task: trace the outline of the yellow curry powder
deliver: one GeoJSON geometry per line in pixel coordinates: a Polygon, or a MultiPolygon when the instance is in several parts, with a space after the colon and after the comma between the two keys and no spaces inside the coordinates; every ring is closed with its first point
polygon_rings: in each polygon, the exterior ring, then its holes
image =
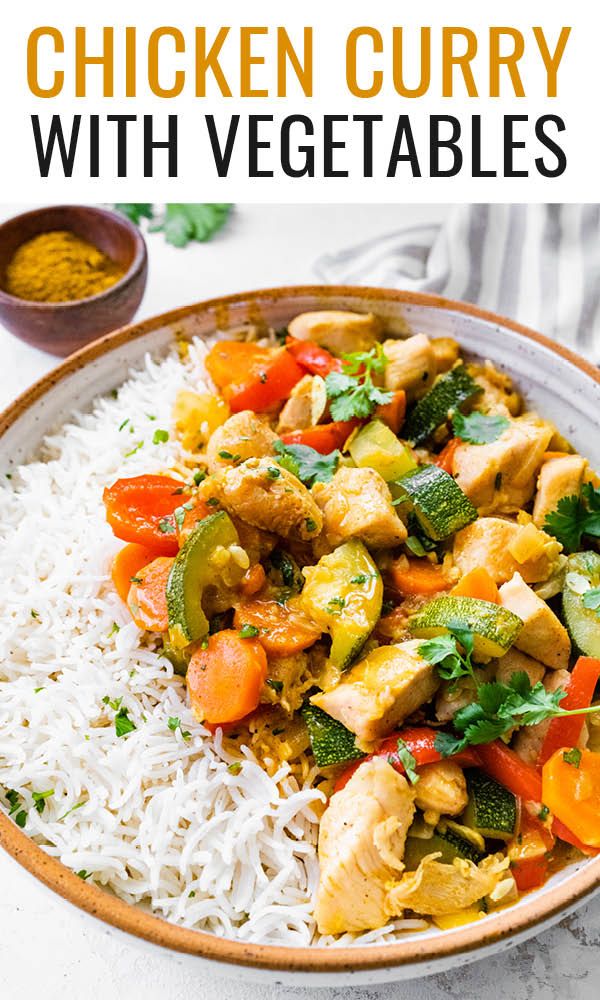
{"type": "Polygon", "coordinates": [[[40,234],[19,247],[8,265],[6,275],[6,291],[13,296],[26,300],[42,302],[62,302],[83,299],[97,294],[114,285],[124,274],[124,269],[95,246],[68,231],[53,231],[40,234]]]}

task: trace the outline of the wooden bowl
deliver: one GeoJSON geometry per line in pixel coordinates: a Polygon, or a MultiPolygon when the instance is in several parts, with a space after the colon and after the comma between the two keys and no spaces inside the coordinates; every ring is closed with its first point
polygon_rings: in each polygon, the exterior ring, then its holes
{"type": "Polygon", "coordinates": [[[148,264],[145,241],[137,228],[122,215],[98,207],[65,205],[38,209],[17,216],[0,225],[0,324],[25,342],[57,356],[67,356],[97,338],[128,323],[134,315],[141,301],[146,285],[148,264]],[[35,302],[14,297],[5,291],[7,266],[19,246],[42,233],[57,230],[67,230],[96,246],[126,270],[123,277],[111,287],[96,295],[84,299],[60,303],[35,302]]]}
{"type": "MultiPolygon", "coordinates": [[[[400,337],[418,333],[456,338],[469,357],[487,358],[515,379],[529,406],[551,420],[596,467],[600,467],[600,440],[597,415],[600,411],[600,370],[561,346],[512,321],[470,305],[430,295],[363,287],[308,286],[256,291],[219,298],[178,309],[111,334],[80,351],[35,383],[0,416],[0,478],[35,455],[48,428],[61,426],[75,411],[89,408],[99,393],[107,393],[123,383],[130,369],[142,366],[147,352],[159,359],[181,341],[211,336],[215,329],[234,330],[247,323],[282,328],[297,314],[307,310],[342,309],[376,313],[384,320],[387,334],[400,337]]],[[[584,858],[555,873],[547,884],[524,895],[517,904],[489,912],[477,921],[445,930],[412,931],[387,944],[337,946],[332,948],[267,945],[186,928],[126,902],[77,875],[31,839],[0,808],[0,846],[47,887],[115,931],[126,933],[155,950],[161,948],[195,977],[222,973],[241,981],[269,983],[280,996],[282,987],[354,987],[399,981],[463,966],[472,960],[488,958],[543,931],[600,891],[600,856],[584,858]]]]}

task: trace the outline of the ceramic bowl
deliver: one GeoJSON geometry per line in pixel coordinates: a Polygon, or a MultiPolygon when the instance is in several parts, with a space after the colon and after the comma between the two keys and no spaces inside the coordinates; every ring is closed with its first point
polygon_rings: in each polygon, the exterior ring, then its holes
{"type": "MultiPolygon", "coordinates": [[[[163,355],[177,338],[207,335],[216,328],[226,330],[247,322],[283,327],[299,311],[327,308],[374,311],[382,317],[393,334],[401,336],[419,332],[456,338],[468,354],[489,359],[515,378],[529,405],[554,422],[598,468],[600,464],[600,442],[596,416],[600,410],[600,375],[591,365],[541,336],[507,320],[465,304],[424,295],[374,289],[338,287],[297,287],[241,294],[194,305],[117,332],[81,350],[32,387],[0,417],[0,474],[10,471],[11,466],[32,456],[46,431],[67,419],[73,410],[87,406],[95,396],[119,385],[129,368],[140,364],[146,352],[163,355]]],[[[524,896],[517,904],[462,927],[444,931],[433,929],[407,935],[393,944],[358,947],[310,948],[278,947],[241,943],[177,926],[126,903],[84,881],[31,841],[4,813],[0,812],[0,845],[39,880],[79,908],[150,947],[160,947],[199,973],[203,963],[241,979],[300,986],[341,986],[396,981],[442,971],[505,949],[549,927],[592,896],[600,887],[600,858],[584,859],[556,874],[545,886],[524,896]]]]}
{"type": "Polygon", "coordinates": [[[0,225],[0,323],[16,336],[34,346],[55,355],[64,357],[103,335],[121,327],[132,319],[141,301],[146,285],[148,265],[145,241],[137,227],[120,214],[92,206],[65,205],[36,209],[15,217],[0,225]],[[14,253],[22,244],[43,233],[56,230],[70,231],[103,251],[124,269],[123,277],[111,287],[96,295],[80,300],[61,303],[35,302],[14,297],[5,291],[6,269],[14,253]]]}

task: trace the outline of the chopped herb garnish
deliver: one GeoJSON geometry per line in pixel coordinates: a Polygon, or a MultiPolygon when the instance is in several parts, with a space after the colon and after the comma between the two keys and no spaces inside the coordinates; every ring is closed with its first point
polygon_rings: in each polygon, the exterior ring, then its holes
{"type": "Polygon", "coordinates": [[[181,726],[181,720],[177,717],[170,717],[168,720],[168,727],[172,732],[176,732],[177,729],[179,729],[182,737],[185,741],[191,737],[191,733],[188,731],[184,731],[181,726]]]}
{"type": "Polygon", "coordinates": [[[31,617],[35,619],[39,619],[39,614],[35,609],[31,609],[31,617]]]}
{"type": "Polygon", "coordinates": [[[325,455],[306,445],[287,445],[280,441],[275,441],[274,449],[278,456],[279,464],[298,478],[309,488],[316,482],[330,482],[337,468],[341,455],[338,449],[325,455]]]}
{"type": "Polygon", "coordinates": [[[152,441],[154,445],[165,443],[169,440],[169,431],[162,429],[155,429],[153,436],[152,441]]]}
{"type": "Polygon", "coordinates": [[[543,803],[537,815],[537,817],[541,822],[545,822],[549,815],[549,808],[543,803]]]}
{"type": "Polygon", "coordinates": [[[377,578],[379,574],[375,573],[361,573],[351,578],[350,582],[354,584],[361,585],[365,584],[371,579],[377,578]]]}
{"type": "Polygon", "coordinates": [[[109,638],[120,631],[120,627],[117,622],[113,622],[111,629],[108,635],[109,638]]]}
{"type": "Polygon", "coordinates": [[[130,582],[137,584],[142,584],[144,580],[140,577],[134,576],[135,577],[130,577],[130,582]]]}
{"type": "Polygon", "coordinates": [[[216,497],[209,497],[206,502],[209,506],[215,506],[219,505],[219,499],[216,497]]]}
{"type": "Polygon", "coordinates": [[[92,873],[87,871],[83,869],[76,872],[77,877],[81,878],[84,882],[85,881],[91,877],[92,873]]]}
{"type": "Polygon", "coordinates": [[[159,521],[158,526],[159,529],[162,533],[167,534],[175,533],[176,529],[172,522],[166,517],[159,521]]]}
{"type": "Polygon", "coordinates": [[[118,429],[120,433],[129,423],[130,422],[130,418],[128,417],[123,420],[118,429]]]}
{"type": "Polygon", "coordinates": [[[476,445],[481,445],[495,442],[510,425],[510,421],[503,415],[488,415],[476,411],[465,416],[460,411],[456,411],[452,418],[452,424],[455,436],[466,442],[476,445]]]}
{"type": "Polygon", "coordinates": [[[581,548],[583,536],[600,538],[600,489],[595,488],[591,483],[584,483],[581,489],[581,496],[574,495],[561,498],[558,502],[556,509],[547,515],[544,525],[544,530],[555,537],[563,546],[567,552],[572,552],[581,548]]]}
{"type": "Polygon", "coordinates": [[[144,441],[138,441],[131,450],[125,453],[125,458],[131,457],[139,451],[143,447],[144,441]]]}
{"type": "Polygon", "coordinates": [[[277,736],[282,734],[286,731],[285,730],[284,728],[274,728],[272,731],[272,735],[277,736]]]}
{"type": "Polygon", "coordinates": [[[448,681],[455,681],[461,677],[468,676],[474,677],[473,668],[471,657],[473,649],[473,633],[456,622],[448,625],[449,634],[444,634],[425,641],[419,645],[418,650],[420,655],[429,662],[436,666],[441,678],[448,681]],[[464,653],[459,652],[458,643],[462,646],[464,653]]]}
{"type": "Polygon", "coordinates": [[[83,800],[85,801],[78,802],[59,817],[58,816],[57,823],[63,820],[69,815],[75,811],[81,808],[85,805],[87,800],[83,800]]]}
{"type": "Polygon", "coordinates": [[[346,602],[344,598],[337,596],[330,599],[325,608],[326,612],[332,615],[339,615],[344,608],[346,604],[346,602]]]}
{"type": "Polygon", "coordinates": [[[35,808],[39,814],[42,814],[45,808],[45,800],[54,795],[54,788],[43,792],[32,791],[32,797],[35,808]]]}
{"type": "Polygon", "coordinates": [[[239,774],[242,768],[242,764],[239,760],[228,765],[227,769],[229,773],[235,776],[239,774]]]}
{"type": "Polygon", "coordinates": [[[121,706],[115,716],[115,728],[117,737],[123,737],[136,729],[136,727],[132,720],[128,719],[128,709],[121,706]]]}
{"type": "Polygon", "coordinates": [[[190,890],[190,891],[188,894],[188,898],[194,898],[196,895],[196,891],[194,890],[190,890]]]}
{"type": "MultiPolygon", "coordinates": [[[[402,738],[398,738],[397,745],[397,755],[405,770],[408,779],[414,786],[419,780],[419,776],[416,772],[416,759],[402,738]]],[[[388,759],[393,765],[393,756],[388,759]]]]}
{"type": "Polygon", "coordinates": [[[591,588],[584,593],[582,597],[582,602],[583,606],[596,612],[600,618],[600,587],[594,587],[596,588],[591,588]]]}
{"type": "Polygon", "coordinates": [[[206,472],[203,470],[198,470],[194,473],[193,480],[195,485],[199,485],[206,477],[206,472]]]}
{"type": "Polygon", "coordinates": [[[36,694],[44,690],[44,687],[42,686],[40,687],[38,687],[34,688],[34,694],[36,694]]]}
{"type": "Polygon", "coordinates": [[[267,474],[268,478],[273,479],[278,479],[281,475],[281,470],[275,467],[269,467],[267,470],[267,474]]]}
{"type": "Polygon", "coordinates": [[[255,626],[251,624],[244,624],[239,631],[239,635],[242,639],[255,638],[260,634],[260,630],[255,626]]]}
{"type": "Polygon", "coordinates": [[[16,790],[12,789],[7,789],[5,792],[6,797],[10,805],[10,809],[8,815],[11,816],[19,809],[22,802],[22,797],[16,790]]]}
{"type": "Polygon", "coordinates": [[[325,382],[327,395],[330,400],[330,411],[333,420],[349,420],[356,417],[362,419],[370,416],[378,405],[385,405],[391,401],[393,394],[382,390],[373,383],[373,374],[381,375],[387,365],[387,359],[379,343],[371,351],[346,354],[342,356],[343,366],[342,372],[333,372],[326,376],[325,382]]]}
{"type": "Polygon", "coordinates": [[[315,521],[311,518],[306,518],[305,523],[307,531],[312,532],[316,531],[317,525],[315,521]]]}
{"type": "Polygon", "coordinates": [[[562,756],[565,763],[569,764],[575,767],[575,768],[579,768],[580,766],[582,754],[580,749],[576,748],[571,749],[563,752],[562,756]]]}
{"type": "Polygon", "coordinates": [[[279,694],[282,692],[284,685],[281,680],[276,680],[271,678],[267,678],[266,683],[272,690],[279,694]]]}
{"type": "Polygon", "coordinates": [[[229,460],[233,459],[233,454],[230,452],[226,450],[222,450],[218,452],[219,457],[220,457],[225,460],[229,460]]]}

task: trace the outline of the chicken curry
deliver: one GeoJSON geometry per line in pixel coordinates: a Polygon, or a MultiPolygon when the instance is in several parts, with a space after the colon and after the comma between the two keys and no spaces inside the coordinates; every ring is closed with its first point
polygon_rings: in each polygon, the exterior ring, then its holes
{"type": "Polygon", "coordinates": [[[548,419],[530,411],[508,377],[488,363],[465,359],[456,341],[418,334],[398,340],[375,315],[327,311],[299,314],[280,332],[251,331],[214,342],[204,362],[212,387],[178,393],[169,434],[178,438],[180,459],[174,469],[119,480],[104,491],[107,518],[116,536],[128,543],[115,557],[111,577],[137,625],[157,643],[185,681],[196,719],[234,748],[247,744],[271,773],[283,760],[327,795],[319,830],[320,879],[314,905],[319,932],[332,935],[378,928],[398,916],[418,914],[446,928],[511,903],[573,858],[600,850],[600,704],[595,699],[600,670],[600,480],[548,419]]]}

